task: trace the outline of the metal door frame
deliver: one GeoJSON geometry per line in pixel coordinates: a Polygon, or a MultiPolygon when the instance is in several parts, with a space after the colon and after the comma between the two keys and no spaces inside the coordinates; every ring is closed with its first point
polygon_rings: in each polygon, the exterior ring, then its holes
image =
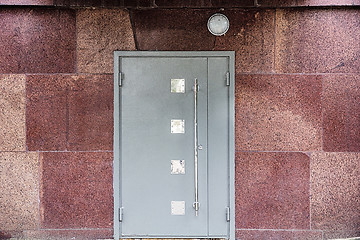
{"type": "Polygon", "coordinates": [[[125,57],[228,57],[229,61],[230,82],[229,91],[229,166],[230,184],[229,188],[230,208],[230,240],[235,240],[235,52],[233,51],[114,51],[114,134],[113,149],[114,153],[113,164],[113,179],[114,213],[114,239],[119,239],[121,231],[119,219],[121,214],[120,207],[121,206],[120,187],[121,172],[120,165],[120,151],[121,153],[120,144],[120,121],[121,117],[120,104],[121,87],[120,62],[121,64],[120,58],[125,57]]]}

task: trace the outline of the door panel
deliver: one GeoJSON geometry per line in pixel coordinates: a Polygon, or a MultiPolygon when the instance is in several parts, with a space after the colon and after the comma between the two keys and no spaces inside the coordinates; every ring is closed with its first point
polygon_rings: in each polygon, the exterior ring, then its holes
{"type": "Polygon", "coordinates": [[[199,152],[199,193],[201,205],[199,216],[195,217],[193,206],[195,192],[194,185],[194,95],[192,88],[196,77],[199,82],[200,90],[198,96],[198,124],[199,142],[206,146],[207,132],[207,58],[127,58],[122,60],[122,70],[124,77],[121,102],[122,110],[121,125],[122,151],[121,155],[123,172],[121,181],[122,187],[122,206],[127,219],[122,222],[122,230],[124,235],[179,235],[187,235],[192,236],[207,235],[207,184],[206,147],[199,152]],[[171,175],[171,160],[185,160],[185,174],[171,175]],[[171,93],[171,79],[185,79],[185,93],[171,93]],[[185,201],[185,215],[171,215],[171,201],[185,201]],[[185,120],[185,133],[171,133],[171,119],[185,120]]]}
{"type": "Polygon", "coordinates": [[[228,232],[229,225],[226,219],[226,209],[220,206],[229,206],[229,191],[228,187],[230,183],[229,166],[229,162],[223,159],[229,159],[229,117],[229,95],[230,91],[228,86],[226,86],[226,75],[228,71],[229,61],[227,57],[213,57],[208,60],[209,81],[208,94],[208,162],[209,210],[209,232],[210,236],[221,236],[224,232],[228,232]]]}
{"type": "MultiPolygon", "coordinates": [[[[234,105],[233,101],[234,87],[227,84],[228,72],[234,70],[234,52],[131,52],[115,52],[114,127],[114,230],[115,238],[227,238],[234,239],[234,146],[233,123],[234,105]],[[198,146],[198,192],[200,207],[197,217],[193,205],[195,201],[195,107],[194,84],[196,78],[200,89],[197,94],[197,130],[198,146]],[[173,92],[171,84],[173,78],[174,82],[185,83],[184,91],[173,92]],[[172,124],[184,122],[183,133],[172,133],[172,124]],[[230,215],[226,215],[229,208],[230,215]]],[[[233,72],[230,81],[233,85],[233,72]]]]}

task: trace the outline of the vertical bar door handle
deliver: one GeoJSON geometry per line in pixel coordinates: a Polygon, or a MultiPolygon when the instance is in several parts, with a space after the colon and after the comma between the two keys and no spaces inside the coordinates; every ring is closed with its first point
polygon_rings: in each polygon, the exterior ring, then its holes
{"type": "Polygon", "coordinates": [[[194,94],[194,162],[195,182],[195,201],[193,204],[193,206],[195,210],[195,216],[198,216],[198,213],[200,205],[198,201],[198,137],[197,108],[197,94],[199,89],[198,88],[198,82],[197,78],[195,78],[194,83],[194,88],[193,86],[194,94]]]}

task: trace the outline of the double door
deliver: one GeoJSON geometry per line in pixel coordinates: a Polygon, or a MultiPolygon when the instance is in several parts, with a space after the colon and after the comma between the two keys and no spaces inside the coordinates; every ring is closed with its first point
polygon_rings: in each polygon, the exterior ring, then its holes
{"type": "Polygon", "coordinates": [[[233,178],[234,157],[233,148],[233,82],[231,78],[233,66],[233,52],[115,52],[114,131],[114,227],[115,238],[230,238],[234,229],[233,178]]]}

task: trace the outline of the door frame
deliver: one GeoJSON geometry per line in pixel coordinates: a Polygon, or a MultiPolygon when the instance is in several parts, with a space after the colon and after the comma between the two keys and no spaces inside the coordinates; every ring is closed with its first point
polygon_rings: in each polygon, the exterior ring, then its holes
{"type": "Polygon", "coordinates": [[[121,203],[120,188],[121,173],[120,164],[121,161],[120,156],[121,148],[120,144],[121,140],[120,132],[121,114],[120,107],[121,85],[121,58],[126,57],[208,57],[228,57],[230,78],[229,95],[229,151],[229,176],[230,184],[229,188],[230,208],[230,219],[229,240],[235,240],[235,52],[233,51],[114,51],[114,125],[113,154],[113,180],[114,214],[114,239],[118,239],[121,237],[120,210],[121,203]]]}

